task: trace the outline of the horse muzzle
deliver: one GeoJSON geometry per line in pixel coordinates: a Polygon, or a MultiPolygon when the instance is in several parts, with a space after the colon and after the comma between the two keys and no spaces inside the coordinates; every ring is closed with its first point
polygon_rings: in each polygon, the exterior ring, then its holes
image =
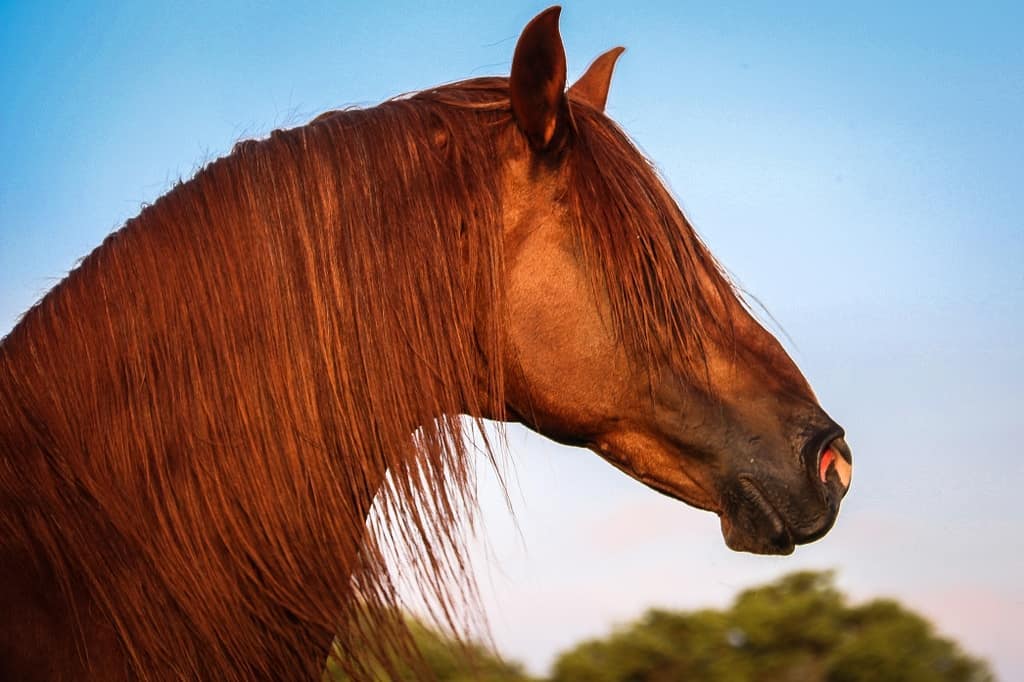
{"type": "Polygon", "coordinates": [[[806,443],[801,457],[804,467],[793,476],[763,470],[739,473],[723,493],[720,515],[723,536],[730,549],[755,553],[784,555],[792,553],[796,545],[810,543],[823,537],[835,523],[841,501],[848,490],[852,475],[852,454],[841,429],[834,425],[806,443]]]}

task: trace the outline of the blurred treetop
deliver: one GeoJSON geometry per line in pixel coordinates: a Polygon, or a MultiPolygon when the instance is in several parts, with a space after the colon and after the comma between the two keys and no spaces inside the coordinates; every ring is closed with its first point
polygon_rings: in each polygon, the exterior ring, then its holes
{"type": "MultiPolygon", "coordinates": [[[[835,586],[833,572],[796,572],[769,584],[743,591],[729,609],[683,612],[654,609],[603,638],[583,642],[558,656],[548,680],[557,682],[995,682],[986,662],[968,655],[954,642],[937,635],[929,622],[890,599],[878,599],[852,607],[835,586]]],[[[517,664],[505,662],[479,645],[463,645],[420,625],[415,636],[427,668],[439,682],[532,682],[517,664]]],[[[415,679],[411,672],[403,680],[415,679]]]]}

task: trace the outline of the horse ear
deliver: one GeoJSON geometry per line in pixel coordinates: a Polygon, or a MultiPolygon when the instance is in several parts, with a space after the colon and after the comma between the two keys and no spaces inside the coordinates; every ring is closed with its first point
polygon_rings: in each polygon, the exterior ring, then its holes
{"type": "Polygon", "coordinates": [[[509,82],[511,106],[515,120],[535,151],[542,151],[555,147],[572,124],[565,88],[566,80],[566,59],[558,27],[561,7],[554,6],[537,15],[524,29],[518,41],[514,54],[509,82]]]}
{"type": "Polygon", "coordinates": [[[600,111],[604,111],[614,67],[619,56],[625,51],[625,47],[615,47],[599,56],[588,68],[584,74],[569,88],[569,96],[583,101],[600,111]]]}

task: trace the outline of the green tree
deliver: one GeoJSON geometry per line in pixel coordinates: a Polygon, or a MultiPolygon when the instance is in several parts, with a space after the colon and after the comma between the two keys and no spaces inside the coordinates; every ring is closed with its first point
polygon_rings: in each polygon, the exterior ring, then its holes
{"type": "MultiPolygon", "coordinates": [[[[995,682],[986,663],[964,653],[955,642],[938,636],[928,621],[891,600],[881,599],[852,607],[835,586],[833,572],[797,572],[765,585],[743,591],[729,609],[678,612],[656,609],[646,612],[638,621],[615,630],[605,638],[586,641],[557,657],[549,682],[995,682]]],[[[436,682],[531,682],[518,664],[506,662],[478,643],[461,644],[415,621],[410,625],[426,668],[436,682]]],[[[401,665],[397,680],[417,680],[414,670],[401,665]]],[[[324,680],[346,680],[331,663],[324,680]]],[[[381,682],[396,680],[395,675],[380,675],[381,682]]]]}
{"type": "Polygon", "coordinates": [[[964,654],[955,643],[947,639],[936,636],[930,623],[891,600],[876,600],[848,612],[846,618],[846,637],[830,654],[827,661],[825,679],[829,682],[927,682],[933,680],[956,682],[990,682],[994,678],[983,663],[964,654]]]}
{"type": "Polygon", "coordinates": [[[985,662],[966,655],[954,642],[937,636],[929,622],[890,600],[879,600],[855,607],[848,606],[843,595],[836,589],[832,572],[798,572],[766,585],[742,592],[729,610],[688,612],[648,611],[639,621],[614,631],[607,638],[585,642],[558,657],[552,673],[552,682],[681,682],[688,680],[708,682],[990,682],[994,679],[985,662]]]}

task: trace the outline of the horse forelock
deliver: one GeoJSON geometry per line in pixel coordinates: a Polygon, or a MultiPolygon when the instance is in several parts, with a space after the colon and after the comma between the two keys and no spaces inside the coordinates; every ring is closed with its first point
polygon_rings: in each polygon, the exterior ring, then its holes
{"type": "MultiPolygon", "coordinates": [[[[260,667],[266,661],[319,675],[309,642],[335,631],[344,668],[359,678],[408,646],[388,559],[398,545],[410,548],[414,577],[432,594],[438,616],[454,625],[476,593],[464,562],[465,525],[473,508],[473,457],[459,413],[501,417],[504,393],[501,340],[502,306],[501,144],[513,128],[505,79],[475,79],[359,110],[323,115],[308,125],[245,143],[166,194],[107,240],[25,317],[0,346],[0,492],[8,541],[21,543],[53,566],[65,590],[89,593],[114,623],[139,673],[243,679],[280,674],[260,667]],[[366,511],[382,483],[385,499],[374,528],[367,532],[366,511]]],[[[638,349],[674,354],[687,366],[699,364],[701,345],[718,330],[714,297],[733,293],[648,163],[614,124],[585,106],[577,111],[578,147],[567,159],[568,195],[580,249],[594,263],[622,335],[638,349]]]]}

